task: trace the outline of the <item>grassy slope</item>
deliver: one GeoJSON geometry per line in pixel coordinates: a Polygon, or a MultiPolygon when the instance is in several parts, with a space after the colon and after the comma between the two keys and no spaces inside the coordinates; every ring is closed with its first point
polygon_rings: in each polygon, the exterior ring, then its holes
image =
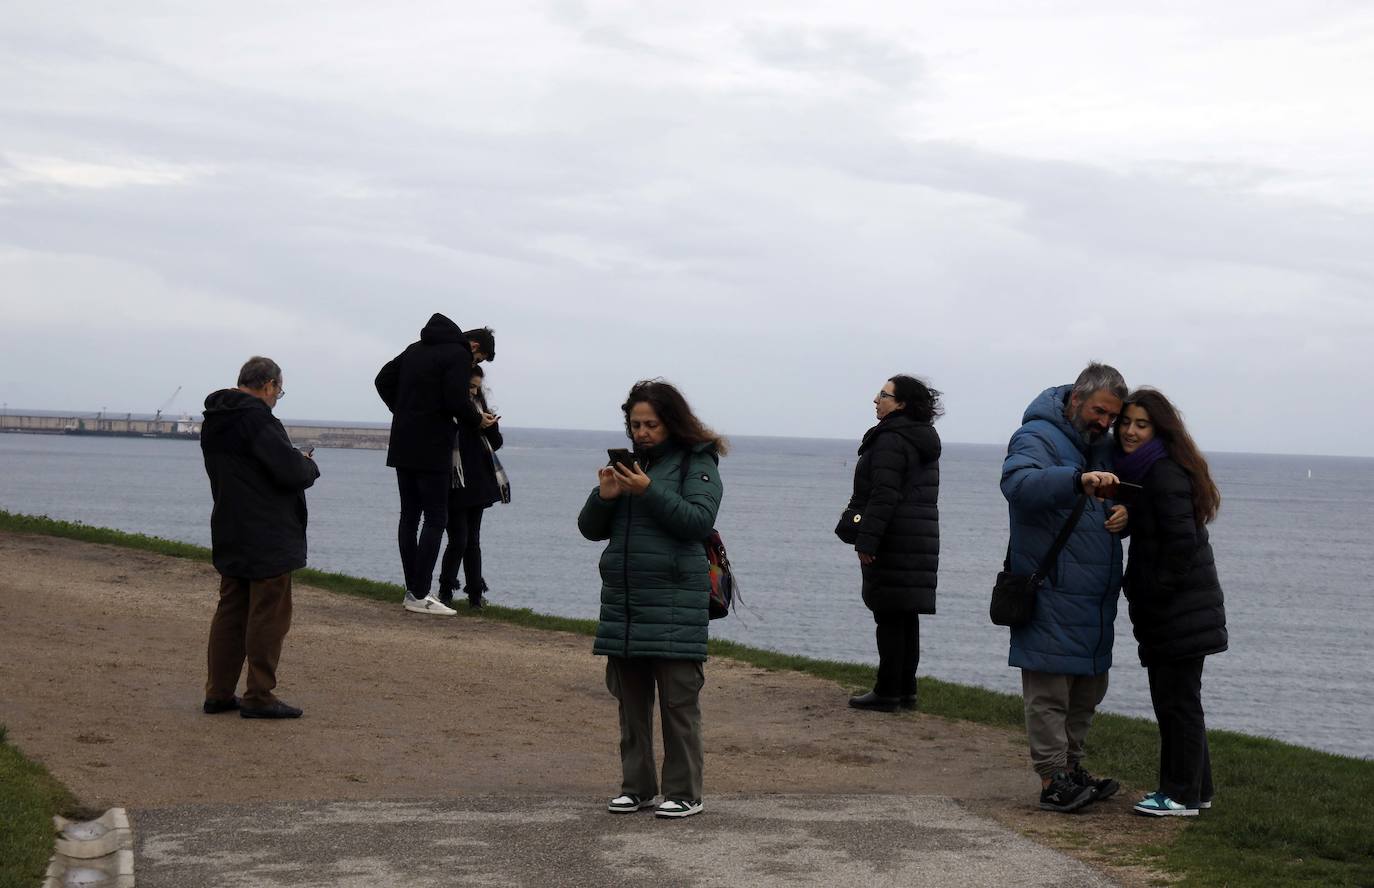
{"type": "Polygon", "coordinates": [[[52,815],[69,811],[72,804],[71,796],[41,766],[27,760],[16,749],[5,742],[5,729],[0,725],[0,888],[32,888],[42,881],[53,846],[52,815]]]}
{"type": "MultiPolygon", "coordinates": [[[[1224,731],[1210,731],[1208,740],[1219,789],[1215,808],[1187,824],[1170,845],[1152,849],[1152,864],[1177,875],[1185,886],[1266,886],[1277,885],[1374,886],[1374,817],[1366,800],[1374,797],[1374,762],[1332,755],[1281,742],[1224,731]]],[[[1158,741],[1153,721],[1101,713],[1093,722],[1091,768],[1120,778],[1128,786],[1151,787],[1156,776],[1158,741]]],[[[1020,698],[923,677],[921,693],[922,710],[931,714],[1017,729],[1023,724],[1020,698]]],[[[121,546],[206,561],[210,552],[198,546],[0,510],[0,530],[36,533],[121,546]]],[[[806,672],[854,689],[872,686],[873,667],[786,655],[714,639],[710,652],[766,668],[806,672]]],[[[308,569],[296,572],[297,581],[341,593],[391,602],[401,599],[400,586],[308,569]]],[[[596,622],[537,614],[529,610],[491,606],[482,611],[482,617],[537,628],[592,635],[596,622]]],[[[0,799],[10,794],[13,780],[22,786],[41,786],[43,775],[17,773],[0,767],[0,799]]]]}

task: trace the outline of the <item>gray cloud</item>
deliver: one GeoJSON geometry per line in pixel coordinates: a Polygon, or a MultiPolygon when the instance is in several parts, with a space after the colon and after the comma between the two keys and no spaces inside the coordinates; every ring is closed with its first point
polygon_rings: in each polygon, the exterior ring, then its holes
{"type": "MultiPolygon", "coordinates": [[[[502,87],[508,116],[464,118],[442,102],[389,82],[397,102],[322,90],[303,69],[280,82],[171,61],[156,45],[39,23],[0,26],[0,45],[25,47],[0,65],[17,88],[0,95],[0,123],[7,135],[0,175],[0,321],[10,333],[0,393],[11,405],[151,410],[177,383],[199,392],[223,384],[248,352],[274,353],[293,378],[289,417],[382,419],[370,378],[434,310],[497,327],[503,343],[490,380],[513,425],[615,428],[618,401],[632,379],[661,374],[682,382],[713,424],[734,433],[852,436],[869,421],[871,390],[897,370],[926,375],[949,396],[944,432],[951,440],[1002,441],[1038,389],[1070,379],[1089,356],[1114,360],[1133,382],[1157,383],[1183,403],[1207,448],[1368,453],[1374,420],[1356,415],[1333,431],[1331,402],[1312,394],[1370,374],[1369,214],[1264,192],[1290,172],[1243,163],[1117,165],[1045,160],[912,135],[910,97],[938,72],[912,49],[850,29],[805,24],[719,28],[743,41],[731,63],[795,73],[824,83],[813,92],[744,76],[722,84],[720,61],[571,9],[554,23],[572,41],[614,51],[605,58],[502,87]],[[50,160],[172,172],[165,184],[85,185],[38,162],[50,160]],[[1236,401],[1285,405],[1282,425],[1236,401]]],[[[450,80],[456,102],[480,87],[450,80]]]]}

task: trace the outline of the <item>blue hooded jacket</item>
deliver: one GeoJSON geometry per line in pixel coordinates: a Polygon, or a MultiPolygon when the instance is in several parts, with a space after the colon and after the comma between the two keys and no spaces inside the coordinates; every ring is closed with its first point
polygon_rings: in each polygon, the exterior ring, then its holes
{"type": "MultiPolygon", "coordinates": [[[[1122,549],[1119,537],[1104,528],[1107,504],[1090,497],[1076,527],[1039,590],[1031,622],[1011,629],[1009,666],[1056,674],[1097,675],[1110,669],[1117,606],[1122,574],[1122,549]]],[[[1090,446],[1063,415],[1072,386],[1066,385],[1044,390],[1025,411],[1022,427],[1011,436],[999,486],[1009,503],[1011,571],[1028,576],[1049,549],[1081,492],[1072,482],[1077,471],[1112,470],[1112,442],[1107,435],[1090,446]]]]}

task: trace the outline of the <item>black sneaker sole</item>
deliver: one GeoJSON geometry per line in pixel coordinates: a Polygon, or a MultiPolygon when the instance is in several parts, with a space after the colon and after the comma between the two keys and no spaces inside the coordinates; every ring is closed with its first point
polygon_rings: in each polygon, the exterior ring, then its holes
{"type": "Polygon", "coordinates": [[[1051,802],[1039,801],[1039,809],[1060,813],[1073,813],[1085,807],[1094,800],[1093,792],[1089,791],[1061,806],[1051,802]]]}

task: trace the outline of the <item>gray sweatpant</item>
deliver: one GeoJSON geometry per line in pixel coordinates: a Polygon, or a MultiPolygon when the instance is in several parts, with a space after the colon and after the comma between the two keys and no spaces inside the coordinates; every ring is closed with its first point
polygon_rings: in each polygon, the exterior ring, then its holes
{"type": "Polygon", "coordinates": [[[1104,697],[1108,686],[1108,673],[1091,676],[1068,675],[1040,672],[1022,669],[1024,711],[1032,765],[1037,774],[1044,778],[1051,777],[1055,772],[1070,770],[1084,758],[1086,738],[1095,709],[1104,697]]]}

